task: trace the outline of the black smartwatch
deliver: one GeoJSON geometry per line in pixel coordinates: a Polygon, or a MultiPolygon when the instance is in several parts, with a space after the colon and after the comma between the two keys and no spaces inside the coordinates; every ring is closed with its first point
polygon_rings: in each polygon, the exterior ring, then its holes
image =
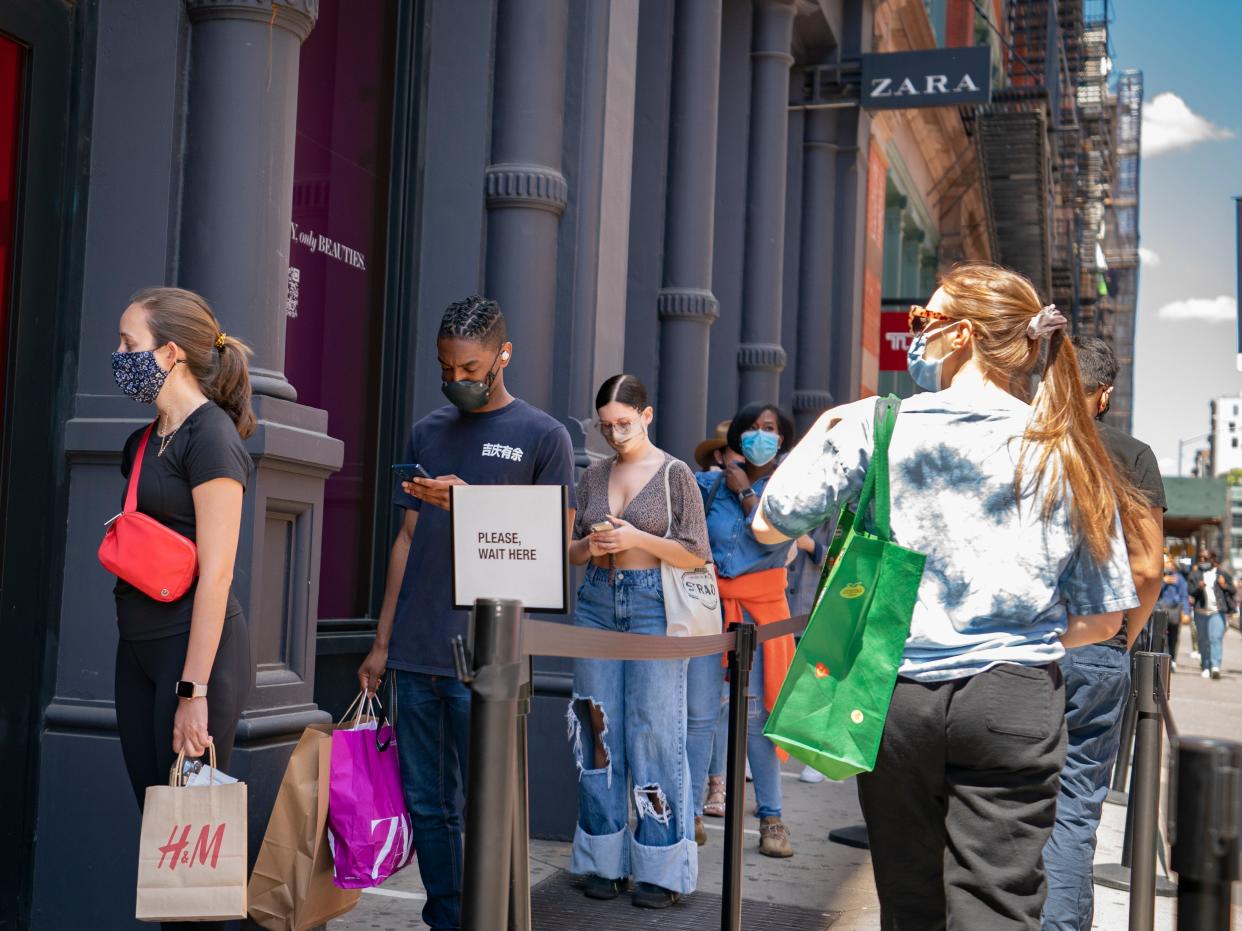
{"type": "Polygon", "coordinates": [[[191,699],[207,696],[208,688],[207,684],[202,684],[187,680],[179,680],[176,684],[175,688],[177,697],[181,699],[191,699]]]}

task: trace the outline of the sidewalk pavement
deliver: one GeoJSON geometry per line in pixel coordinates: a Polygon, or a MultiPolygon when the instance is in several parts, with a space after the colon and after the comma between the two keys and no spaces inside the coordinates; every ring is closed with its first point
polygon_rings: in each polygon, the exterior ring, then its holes
{"type": "MultiPolygon", "coordinates": [[[[757,822],[748,816],[744,869],[744,897],[842,914],[832,926],[833,931],[879,931],[879,911],[867,853],[827,841],[828,830],[862,822],[853,782],[810,785],[797,780],[801,767],[791,763],[784,774],[785,822],[790,826],[797,856],[786,861],[759,856],[757,822]]],[[[1174,676],[1171,706],[1182,734],[1242,739],[1242,635],[1232,628],[1227,632],[1222,680],[1200,679],[1197,661],[1190,659],[1189,633],[1183,632],[1178,672],[1174,676]]],[[[411,866],[379,889],[367,891],[356,910],[328,924],[330,931],[382,931],[426,928],[419,919],[424,897],[416,866],[411,866]]],[[[706,818],[710,843],[700,850],[700,889],[720,893],[723,862],[723,821],[706,818]]],[[[1097,885],[1094,929],[1113,931],[1128,925],[1128,894],[1097,885]]],[[[1126,809],[1106,804],[1095,862],[1119,863],[1126,809]]],[[[569,844],[535,840],[531,846],[532,885],[568,866],[569,844]]],[[[1171,931],[1175,927],[1173,899],[1157,899],[1156,929],[1171,931]]],[[[1242,928],[1242,904],[1235,904],[1235,922],[1242,928]]],[[[753,811],[754,800],[748,786],[747,812],[753,811]]],[[[1242,883],[1234,895],[1234,903],[1242,903],[1242,883]]],[[[583,931],[579,929],[537,929],[533,931],[583,931]]]]}

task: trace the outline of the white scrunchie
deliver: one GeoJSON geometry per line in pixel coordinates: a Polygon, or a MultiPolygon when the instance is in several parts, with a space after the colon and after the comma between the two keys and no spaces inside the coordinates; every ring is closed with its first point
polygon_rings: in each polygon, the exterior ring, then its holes
{"type": "Polygon", "coordinates": [[[1067,327],[1069,323],[1068,319],[1058,310],[1055,304],[1051,304],[1042,308],[1040,312],[1031,318],[1026,331],[1029,339],[1034,340],[1050,338],[1054,333],[1067,327]]]}

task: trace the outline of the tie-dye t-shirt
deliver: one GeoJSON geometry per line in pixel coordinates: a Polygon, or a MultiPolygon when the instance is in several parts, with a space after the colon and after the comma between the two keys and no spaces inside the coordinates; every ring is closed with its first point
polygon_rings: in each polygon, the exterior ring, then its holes
{"type": "MultiPolygon", "coordinates": [[[[1002,662],[1038,666],[1055,661],[1065,653],[1059,639],[1067,625],[1067,614],[1089,615],[1121,611],[1138,605],[1119,522],[1115,527],[1111,555],[1100,565],[1070,529],[1068,498],[1060,503],[1046,522],[1040,516],[1044,487],[1024,491],[1020,507],[1014,491],[1015,472],[1031,407],[1008,393],[989,386],[969,386],[922,394],[903,401],[889,448],[893,542],[926,555],[926,564],[900,674],[923,682],[972,676],[1002,662]]],[[[827,417],[814,427],[778,469],[766,488],[762,509],[770,524],[792,538],[815,528],[860,493],[871,453],[875,398],[838,407],[831,416],[840,420],[829,428],[827,417]]]]}

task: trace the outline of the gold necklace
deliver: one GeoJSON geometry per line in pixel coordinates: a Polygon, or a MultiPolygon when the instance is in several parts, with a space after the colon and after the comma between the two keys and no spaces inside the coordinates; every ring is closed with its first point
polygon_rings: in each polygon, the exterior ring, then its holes
{"type": "Polygon", "coordinates": [[[177,424],[179,425],[167,434],[159,434],[160,438],[160,446],[157,454],[157,458],[162,457],[174,437],[180,428],[181,424],[177,424]]]}
{"type": "Polygon", "coordinates": [[[199,404],[177,424],[177,426],[167,433],[159,433],[160,441],[160,446],[157,454],[157,458],[162,457],[180,428],[188,420],[190,416],[200,408],[203,404],[199,404]]]}

